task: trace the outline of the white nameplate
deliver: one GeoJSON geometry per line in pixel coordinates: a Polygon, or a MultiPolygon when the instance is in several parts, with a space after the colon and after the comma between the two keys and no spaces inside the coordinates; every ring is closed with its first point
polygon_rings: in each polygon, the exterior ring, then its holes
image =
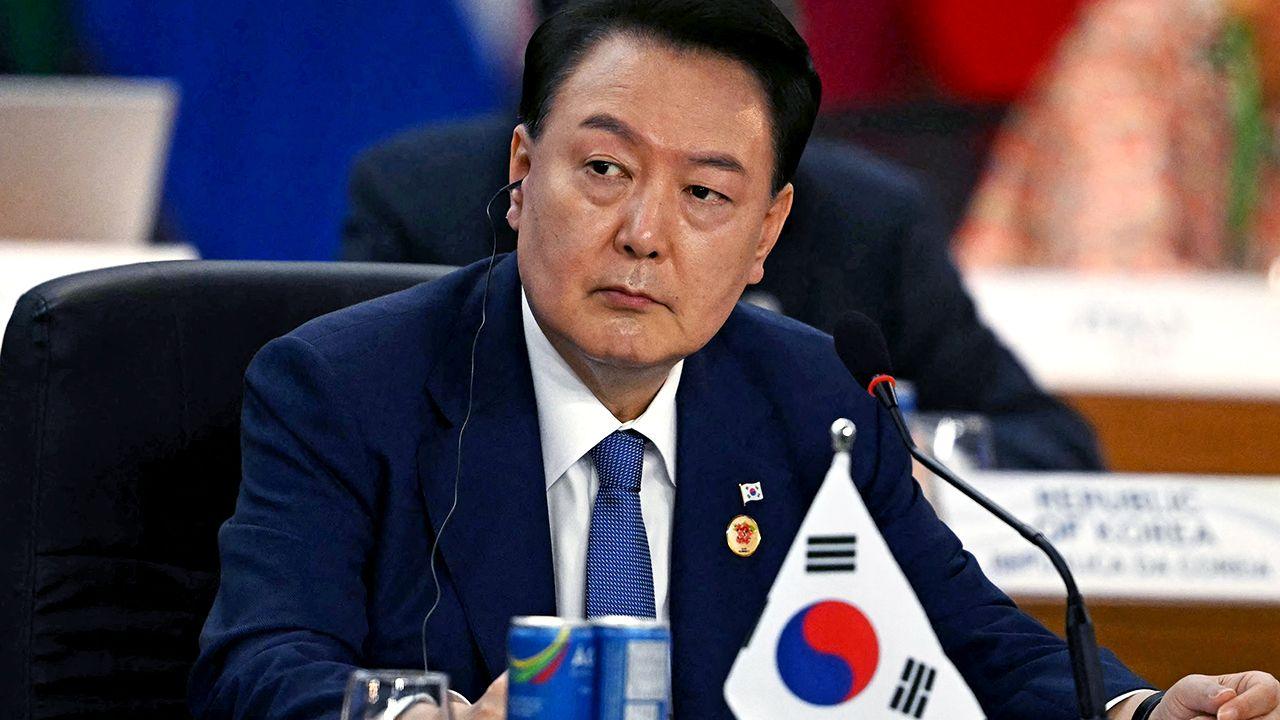
{"type": "MultiPolygon", "coordinates": [[[[1090,597],[1155,598],[1174,600],[1280,602],[1280,478],[1207,477],[1182,475],[1105,475],[1066,473],[1030,473],[988,472],[970,474],[972,484],[1025,522],[1044,532],[1067,560],[1083,593],[1090,597]]],[[[1061,597],[1065,587],[1041,552],[957,491],[936,480],[934,504],[990,578],[1006,592],[1014,596],[1061,597]]]]}
{"type": "Polygon", "coordinates": [[[1150,277],[1100,277],[1050,271],[976,272],[966,279],[982,317],[1014,351],[1040,383],[1056,392],[1127,394],[1170,394],[1221,397],[1280,397],[1280,290],[1260,276],[1210,274],[1150,277]]]}

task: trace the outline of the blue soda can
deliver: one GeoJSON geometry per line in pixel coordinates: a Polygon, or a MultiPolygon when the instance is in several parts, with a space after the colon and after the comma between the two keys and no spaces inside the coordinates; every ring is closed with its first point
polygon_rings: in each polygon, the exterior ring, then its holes
{"type": "Polygon", "coordinates": [[[665,623],[651,619],[616,616],[609,616],[593,620],[596,637],[597,699],[595,720],[667,720],[670,710],[670,631],[665,623]]]}
{"type": "Polygon", "coordinates": [[[595,703],[594,629],[586,622],[541,616],[512,618],[508,638],[508,700],[507,719],[512,720],[593,720],[595,703]]]}

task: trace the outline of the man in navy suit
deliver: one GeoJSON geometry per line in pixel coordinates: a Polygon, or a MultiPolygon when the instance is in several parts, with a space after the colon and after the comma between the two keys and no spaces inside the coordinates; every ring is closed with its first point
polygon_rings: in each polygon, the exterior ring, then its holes
{"type": "MultiPolygon", "coordinates": [[[[852,479],[920,599],[945,650],[992,718],[1075,718],[1066,647],[989,583],[911,482],[907,457],[879,409],[846,375],[827,336],[778,315],[736,304],[745,286],[757,283],[791,206],[795,168],[818,106],[819,86],[803,42],[768,0],[594,0],[556,15],[539,28],[527,51],[522,119],[511,140],[509,222],[519,233],[518,253],[463,269],[447,278],[321,318],[264,347],[248,372],[244,414],[244,478],[236,512],[221,531],[222,585],[206,626],[191,686],[192,709],[202,718],[330,718],[337,715],[346,678],[355,667],[411,667],[421,661],[450,675],[455,689],[479,702],[457,714],[467,720],[503,716],[504,635],[512,615],[590,616],[621,612],[669,619],[673,640],[673,703],[677,718],[730,718],[721,691],[731,663],[758,616],[795,532],[831,461],[826,427],[841,415],[858,424],[852,479]],[[743,510],[739,483],[760,482],[766,497],[749,509],[761,528],[760,549],[744,558],[726,546],[725,525],[743,510]]],[[[1156,706],[1143,682],[1104,652],[1112,718],[1130,718],[1144,701],[1160,718],[1275,717],[1276,680],[1260,673],[1183,680],[1156,706]]]]}
{"type": "MultiPolygon", "coordinates": [[[[855,309],[873,319],[883,330],[898,378],[912,381],[920,412],[979,412],[990,420],[995,465],[1002,468],[1096,471],[1104,468],[1097,442],[1086,421],[1035,383],[1020,362],[979,316],[950,257],[948,233],[927,194],[905,171],[854,146],[828,139],[810,138],[793,179],[794,205],[778,241],[766,261],[763,281],[749,288],[747,298],[829,333],[843,315],[855,309]]],[[[512,119],[504,114],[411,129],[367,150],[354,162],[349,185],[350,211],[343,228],[342,256],[345,260],[465,265],[490,256],[494,235],[485,217],[485,203],[507,175],[512,119]]],[[[515,250],[516,232],[499,223],[496,235],[500,253],[515,250]]],[[[506,197],[494,203],[505,213],[506,197]]]]}

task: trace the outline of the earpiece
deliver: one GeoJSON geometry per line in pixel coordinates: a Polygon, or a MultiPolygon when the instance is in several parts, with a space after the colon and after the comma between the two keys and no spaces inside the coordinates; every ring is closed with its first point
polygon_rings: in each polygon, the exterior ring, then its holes
{"type": "Polygon", "coordinates": [[[435,599],[422,621],[421,635],[424,671],[429,669],[427,646],[427,626],[441,599],[441,591],[437,574],[436,564],[441,538],[458,504],[458,490],[461,472],[463,439],[471,416],[475,382],[476,352],[481,333],[487,321],[487,304],[493,268],[496,260],[497,246],[497,236],[496,225],[493,215],[493,205],[502,194],[522,186],[523,177],[504,186],[495,193],[486,205],[486,215],[492,232],[492,244],[482,297],[481,318],[474,335],[471,349],[467,407],[462,424],[459,430],[452,504],[441,523],[433,541],[429,559],[429,564],[432,580],[435,590],[435,599]]]}

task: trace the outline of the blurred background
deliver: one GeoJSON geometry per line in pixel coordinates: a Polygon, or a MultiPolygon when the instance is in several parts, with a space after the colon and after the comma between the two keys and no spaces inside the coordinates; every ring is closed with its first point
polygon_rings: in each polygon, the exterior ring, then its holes
{"type": "MultiPolygon", "coordinates": [[[[810,43],[825,88],[818,134],[856,143],[914,170],[939,204],[965,267],[1044,266],[1131,271],[1185,269],[1269,271],[1280,247],[1273,173],[1280,11],[1261,0],[1049,0],[1013,4],[992,0],[788,0],[782,4],[810,43]]],[[[10,91],[21,77],[163,78],[168,97],[148,111],[163,116],[159,127],[142,129],[156,154],[158,189],[147,207],[147,239],[190,244],[205,259],[331,259],[337,257],[346,177],[357,152],[408,127],[496,113],[513,119],[523,45],[536,23],[564,0],[439,0],[370,6],[359,2],[152,3],[123,0],[3,0],[0,4],[0,70],[10,91]]],[[[41,189],[8,176],[3,202],[41,189]]],[[[0,236],[39,234],[41,227],[16,228],[8,218],[0,236]]],[[[6,152],[19,141],[10,128],[6,152]]]]}
{"type": "MultiPolygon", "coordinates": [[[[1276,289],[1280,284],[1280,4],[1258,0],[785,0],[779,4],[809,41],[825,90],[815,136],[848,143],[894,163],[918,184],[984,319],[1048,389],[1066,395],[1099,425],[1107,458],[1119,469],[1137,469],[1148,448],[1119,446],[1105,417],[1113,394],[1267,401],[1280,397],[1276,289]]],[[[419,260],[460,264],[474,257],[387,248],[417,231],[364,222],[415,176],[387,171],[388,166],[437,159],[457,181],[413,190],[465,208],[466,219],[487,235],[478,197],[503,180],[498,154],[515,116],[523,46],[536,24],[566,0],[394,0],[377,6],[358,2],[144,2],[133,0],[0,0],[0,264],[0,301],[6,313],[21,292],[43,279],[81,269],[144,259],[419,260]],[[423,127],[471,129],[410,141],[393,137],[423,127]],[[358,154],[380,144],[386,151],[352,175],[358,154]]],[[[1280,471],[1280,442],[1253,449],[1248,466],[1197,455],[1180,440],[1178,461],[1160,469],[1280,471]]],[[[1249,427],[1280,435],[1280,421],[1269,416],[1249,427]]],[[[421,212],[447,231],[462,220],[421,212]]],[[[1216,419],[1216,407],[1188,409],[1216,419]]]]}
{"type": "MultiPolygon", "coordinates": [[[[918,190],[981,318],[1024,364],[1033,379],[1093,424],[1107,469],[1119,472],[1255,477],[1280,475],[1280,4],[1270,0],[786,0],[779,3],[809,42],[825,91],[815,136],[869,152],[918,190]]],[[[308,261],[377,260],[462,263],[475,257],[423,257],[402,246],[418,232],[384,204],[402,192],[428,195],[465,220],[435,218],[440,207],[421,208],[445,234],[464,221],[487,253],[483,202],[505,179],[502,153],[514,123],[523,47],[534,26],[564,0],[278,0],[272,1],[0,0],[0,322],[29,287],[68,273],[140,261],[175,259],[308,261]],[[450,173],[430,187],[413,187],[414,167],[437,162],[450,173]]],[[[1233,602],[1178,599],[1137,605],[1122,597],[1095,610],[1104,639],[1156,677],[1177,677],[1176,659],[1190,634],[1160,633],[1196,609],[1198,639],[1266,626],[1272,637],[1244,649],[1272,658],[1280,632],[1280,577],[1269,592],[1233,602]]],[[[999,466],[984,419],[953,408],[942,417],[921,414],[919,431],[937,451],[968,446],[976,466],[999,466]]],[[[1029,605],[1053,624],[1058,606],[1032,598],[1029,605]]],[[[917,314],[943,313],[927,299],[914,305],[917,314]]]]}

